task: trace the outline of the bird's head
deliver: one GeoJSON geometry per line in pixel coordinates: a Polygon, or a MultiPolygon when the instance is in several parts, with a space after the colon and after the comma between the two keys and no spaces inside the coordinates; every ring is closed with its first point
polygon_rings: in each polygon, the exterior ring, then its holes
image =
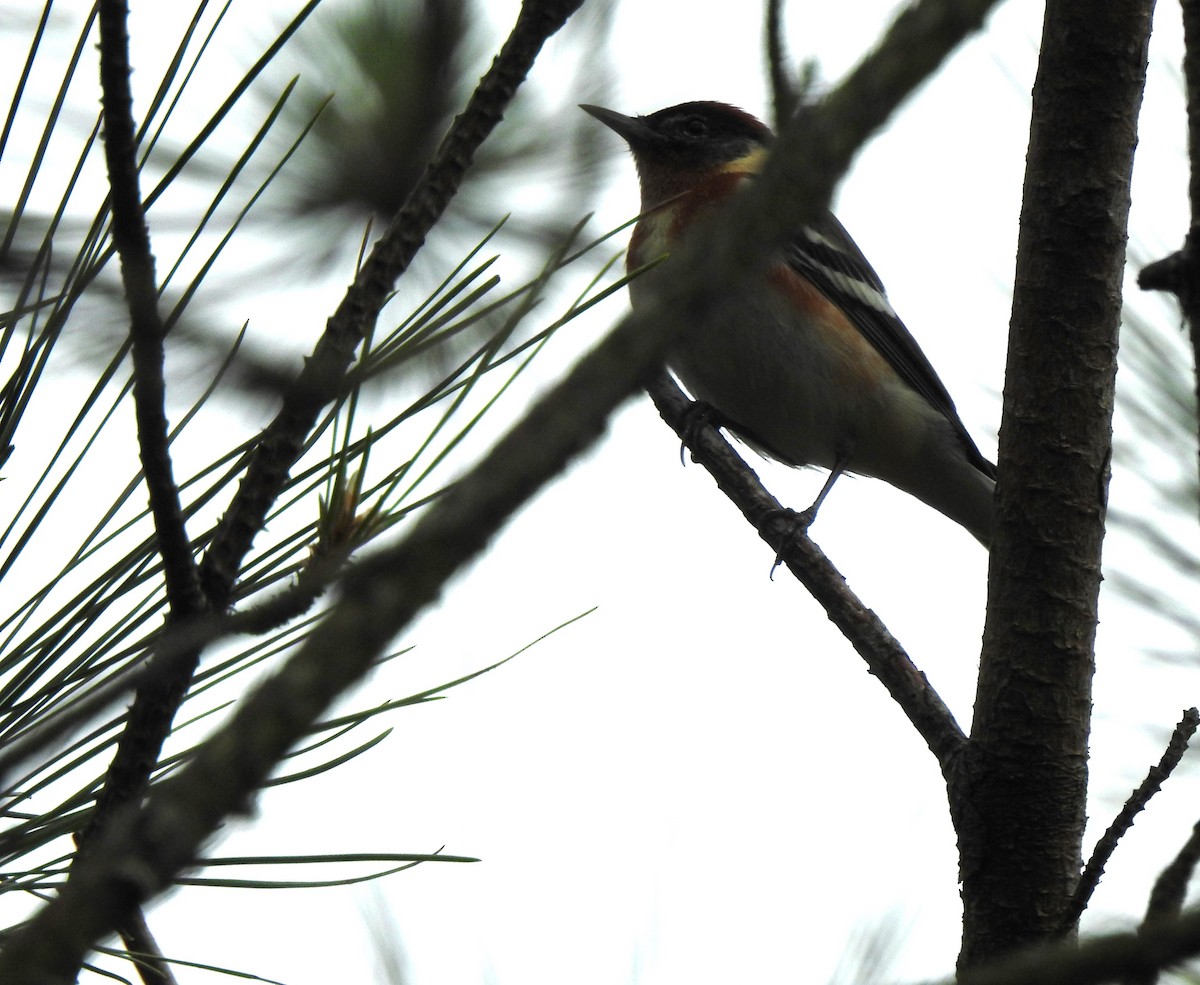
{"type": "Polygon", "coordinates": [[[773,137],[772,131],[753,116],[729,104],[704,101],[686,103],[660,110],[647,116],[628,116],[598,106],[584,105],[580,107],[625,139],[632,153],[641,182],[643,211],[652,208],[717,173],[733,171],[756,171],[760,160],[773,137]]]}

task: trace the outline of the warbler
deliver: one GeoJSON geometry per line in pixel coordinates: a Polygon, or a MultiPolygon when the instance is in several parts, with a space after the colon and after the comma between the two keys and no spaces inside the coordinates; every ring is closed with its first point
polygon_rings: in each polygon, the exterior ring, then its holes
{"type": "MultiPolygon", "coordinates": [[[[667,364],[697,400],[714,408],[719,422],[762,454],[794,466],[821,466],[831,472],[805,519],[809,523],[839,475],[847,472],[880,478],[948,516],[989,547],[992,525],[995,466],[982,455],[968,433],[945,386],[889,302],[881,280],[838,220],[830,213],[800,229],[758,282],[739,299],[737,319],[685,332],[668,354],[667,364]]],[[[742,110],[720,102],[689,102],[635,118],[590,104],[580,107],[626,140],[640,178],[642,214],[632,234],[626,262],[630,272],[669,254],[693,224],[735,193],[758,172],[774,135],[766,125],[742,110]]],[[[636,276],[629,284],[634,307],[644,300],[644,279],[636,276]]]]}

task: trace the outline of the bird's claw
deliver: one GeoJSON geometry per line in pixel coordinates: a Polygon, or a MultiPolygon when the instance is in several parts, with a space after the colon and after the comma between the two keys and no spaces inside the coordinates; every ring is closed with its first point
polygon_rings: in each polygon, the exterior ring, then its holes
{"type": "Polygon", "coordinates": [[[715,428],[725,427],[726,420],[714,406],[704,401],[692,401],[684,415],[680,453],[681,464],[686,465],[686,453],[689,445],[695,441],[703,427],[708,426],[715,428]]]}
{"type": "Polygon", "coordinates": [[[818,502],[803,511],[796,511],[786,507],[770,510],[763,522],[778,519],[787,524],[787,531],[781,540],[780,547],[770,570],[769,578],[773,581],[775,572],[785,561],[785,556],[792,545],[802,537],[807,535],[808,529],[816,518],[818,502]]]}

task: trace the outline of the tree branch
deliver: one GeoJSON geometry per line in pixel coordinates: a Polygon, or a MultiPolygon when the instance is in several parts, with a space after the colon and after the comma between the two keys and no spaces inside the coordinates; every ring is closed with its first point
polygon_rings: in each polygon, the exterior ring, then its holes
{"type": "MultiPolygon", "coordinates": [[[[137,142],[129,80],[128,6],[125,0],[101,0],[98,11],[101,95],[104,121],[104,148],[110,191],[113,242],[119,256],[130,322],[134,401],[140,457],[147,487],[158,549],[162,559],[170,623],[178,624],[202,613],[205,607],[197,566],[192,554],[170,456],[165,400],[163,326],[158,310],[154,259],[140,191],[136,154],[137,142]]],[[[179,699],[163,701],[160,695],[139,692],[88,823],[77,839],[77,859],[86,853],[89,842],[115,809],[142,796],[160,752],[179,699]]],[[[147,981],[171,982],[170,973],[152,951],[154,940],[138,907],[128,911],[120,927],[123,938],[150,949],[141,970],[147,981]]]]}
{"type": "Polygon", "coordinates": [[[956,980],[956,985],[1099,985],[1122,980],[1128,976],[1172,967],[1200,953],[1200,910],[1192,909],[1177,920],[1149,927],[1138,933],[1121,933],[1092,938],[1077,945],[1061,944],[1031,949],[999,962],[963,972],[956,980]]]}
{"type": "Polygon", "coordinates": [[[1097,886],[1107,864],[1120,840],[1132,825],[1137,814],[1141,812],[1180,762],[1200,722],[1200,714],[1195,707],[1185,710],[1181,720],[1176,726],[1166,749],[1158,764],[1151,767],[1143,781],[1132,793],[1114,820],[1098,841],[1080,879],[1079,883],[1059,924],[1055,937],[1073,933],[1097,886]]]}
{"type": "Polygon", "coordinates": [[[782,14],[783,0],[766,0],[764,31],[764,44],[773,105],[772,118],[776,129],[781,128],[794,113],[800,99],[787,55],[782,26],[782,14]]]}
{"type": "MultiPolygon", "coordinates": [[[[1183,68],[1187,98],[1188,143],[1190,176],[1189,195],[1191,209],[1190,226],[1182,249],[1168,257],[1148,265],[1139,273],[1138,284],[1144,290],[1160,290],[1176,294],[1188,325],[1193,350],[1196,394],[1200,400],[1200,0],[1181,0],[1185,47],[1183,68]]],[[[1196,424],[1200,430],[1200,416],[1196,424]]]]}
{"type": "Polygon", "coordinates": [[[968,32],[977,28],[991,3],[984,0],[922,0],[902,14],[882,46],[835,92],[785,129],[758,182],[712,218],[712,237],[698,237],[673,258],[676,276],[655,286],[648,305],[628,318],[531,410],[486,456],[418,518],[403,542],[362,559],[345,576],[339,599],[283,668],[249,695],[223,727],[204,742],[186,765],[152,789],[143,806],[125,808],[103,831],[96,850],[78,865],[61,893],[10,936],[0,954],[0,981],[69,985],[91,943],[118,925],[131,908],[167,888],[179,872],[193,864],[202,845],[229,815],[246,811],[272,769],[338,695],[363,678],[394,636],[441,593],[448,579],[479,554],[512,513],[602,432],[608,413],[656,369],[674,332],[728,314],[724,299],[805,221],[819,215],[855,150],[968,32]]]}
{"type": "MultiPolygon", "coordinates": [[[[302,372],[284,398],[283,406],[260,440],[232,504],[224,516],[197,573],[183,526],[167,453],[163,390],[162,326],[157,313],[152,257],[137,187],[124,0],[106,0],[101,9],[102,74],[106,93],[113,87],[114,119],[105,118],[110,171],[121,180],[114,187],[114,237],[120,250],[117,216],[124,217],[125,238],[132,239],[136,290],[129,289],[134,327],[135,396],[143,444],[143,458],[165,565],[173,618],[199,615],[208,603],[216,610],[226,609],[243,559],[286,480],[322,407],[337,393],[354,352],[393,287],[456,192],[479,145],[491,131],[547,38],[583,0],[525,0],[514,30],[406,204],[373,251],[302,372]],[[175,525],[164,543],[162,532],[174,509],[175,525]],[[173,558],[179,568],[186,559],[188,580],[171,568],[173,558]]],[[[118,806],[142,796],[196,668],[200,650],[165,664],[139,688],[82,841],[83,846],[118,806]]],[[[128,283],[130,265],[122,248],[122,265],[128,283]]]]}
{"type": "Polygon", "coordinates": [[[866,607],[848,587],[843,577],[807,535],[798,533],[778,501],[762,486],[756,474],[713,427],[689,428],[692,403],[664,372],[646,387],[661,415],[693,453],[693,459],[709,471],[721,489],[805,587],[864,660],[871,674],[878,678],[933,752],[944,775],[950,776],[956,757],[967,740],[947,706],[875,613],[866,607]]]}
{"type": "Polygon", "coordinates": [[[218,526],[201,565],[202,582],[211,604],[221,608],[227,603],[242,562],[263,525],[266,515],[284,486],[321,409],[342,391],[345,374],[361,341],[373,325],[385,301],[458,190],[478,148],[501,119],[504,110],[527,75],[547,38],[559,30],[583,0],[524,0],[514,28],[402,208],[372,250],[294,383],[285,391],[281,409],[262,434],[235,497],[218,526]]]}
{"type": "Polygon", "coordinates": [[[169,963],[160,948],[141,911],[137,910],[126,921],[120,932],[124,945],[144,985],[178,985],[169,963]]]}
{"type": "Polygon", "coordinates": [[[111,196],[113,242],[119,255],[129,314],[134,372],[133,385],[140,450],[171,611],[176,619],[196,614],[204,609],[197,571],[185,527],[169,451],[165,403],[163,327],[158,310],[154,260],[139,188],[128,51],[126,0],[101,0],[99,8],[100,70],[104,119],[104,146],[111,196]]]}
{"type": "Polygon", "coordinates": [[[1159,876],[1151,895],[1144,920],[1144,927],[1178,918],[1182,909],[1190,879],[1200,859],[1200,821],[1194,827],[1191,835],[1172,862],[1159,876]]]}

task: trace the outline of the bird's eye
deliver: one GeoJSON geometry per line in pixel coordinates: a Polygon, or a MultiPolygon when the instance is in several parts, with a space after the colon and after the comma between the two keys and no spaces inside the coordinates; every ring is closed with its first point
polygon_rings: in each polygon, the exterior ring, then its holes
{"type": "Polygon", "coordinates": [[[697,116],[692,116],[683,121],[681,127],[683,133],[687,136],[693,138],[701,138],[707,136],[710,131],[707,121],[701,117],[697,116]]]}

